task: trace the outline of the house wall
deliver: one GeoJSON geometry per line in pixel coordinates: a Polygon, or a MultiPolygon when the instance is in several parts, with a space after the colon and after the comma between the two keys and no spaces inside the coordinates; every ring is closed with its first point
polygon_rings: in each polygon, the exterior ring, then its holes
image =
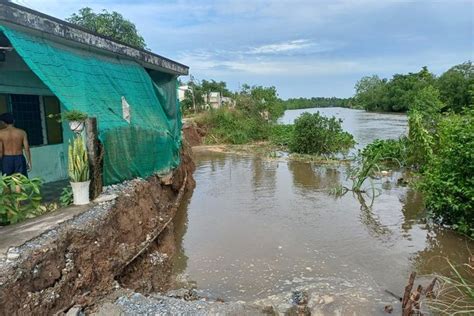
{"type": "Polygon", "coordinates": [[[0,93],[23,94],[48,95],[53,95],[49,89],[28,67],[17,53],[14,51],[7,51],[6,54],[5,62],[0,62],[0,93]]]}
{"type": "MultiPolygon", "coordinates": [[[[22,94],[39,95],[44,96],[53,94],[43,82],[32,72],[15,51],[6,52],[6,57],[5,62],[0,62],[0,93],[11,94],[22,94]]],[[[32,177],[39,177],[43,179],[44,183],[67,179],[67,141],[72,133],[69,131],[69,127],[63,124],[63,134],[64,144],[36,146],[31,148],[33,168],[29,175],[32,177]]],[[[6,108],[4,100],[0,100],[0,111],[4,112],[6,108]]]]}

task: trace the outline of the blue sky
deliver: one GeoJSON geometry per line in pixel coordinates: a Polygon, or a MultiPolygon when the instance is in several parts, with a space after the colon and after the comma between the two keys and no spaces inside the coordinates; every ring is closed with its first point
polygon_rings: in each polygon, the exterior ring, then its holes
{"type": "Polygon", "coordinates": [[[68,17],[82,7],[88,6],[96,10],[104,9],[118,11],[135,23],[151,49],[157,53],[190,66],[190,72],[197,79],[212,79],[226,81],[231,89],[237,89],[243,83],[276,86],[282,98],[294,97],[329,96],[347,97],[353,95],[355,82],[363,76],[375,74],[384,77],[390,77],[395,73],[415,72],[425,65],[438,74],[457,64],[474,59],[474,0],[421,1],[359,0],[346,1],[288,0],[198,0],[160,1],[88,0],[76,1],[54,0],[15,0],[15,2],[60,18],[68,17]]]}

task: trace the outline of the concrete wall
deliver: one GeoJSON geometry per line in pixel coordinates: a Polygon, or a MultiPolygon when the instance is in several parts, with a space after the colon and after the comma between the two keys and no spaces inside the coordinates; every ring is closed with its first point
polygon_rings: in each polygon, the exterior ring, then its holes
{"type": "Polygon", "coordinates": [[[5,62],[0,62],[0,93],[23,94],[48,95],[53,95],[49,89],[28,67],[17,53],[14,51],[7,51],[6,54],[5,62]]]}
{"type": "Polygon", "coordinates": [[[63,149],[65,149],[63,144],[59,144],[57,145],[49,145],[45,146],[35,147],[31,149],[32,156],[33,168],[29,175],[31,177],[38,177],[42,178],[45,183],[59,180],[67,178],[67,169],[66,165],[67,159],[67,152],[63,149]]]}

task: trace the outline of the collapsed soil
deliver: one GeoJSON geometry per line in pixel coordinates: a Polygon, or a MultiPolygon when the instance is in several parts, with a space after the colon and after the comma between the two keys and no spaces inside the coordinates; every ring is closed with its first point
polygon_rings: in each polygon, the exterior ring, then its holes
{"type": "Polygon", "coordinates": [[[189,149],[182,149],[181,165],[166,177],[152,176],[145,180],[139,179],[130,181],[114,202],[106,202],[95,205],[80,215],[33,240],[13,250],[19,257],[13,260],[8,259],[0,262],[0,315],[43,315],[66,311],[74,305],[90,306],[114,290],[118,281],[130,288],[145,292],[165,289],[169,281],[170,263],[156,264],[148,270],[136,268],[143,265],[143,260],[158,251],[162,256],[173,251],[171,244],[158,237],[168,227],[185,193],[193,189],[194,185],[193,174],[194,166],[189,149]],[[134,280],[141,278],[147,280],[148,285],[134,280]]]}

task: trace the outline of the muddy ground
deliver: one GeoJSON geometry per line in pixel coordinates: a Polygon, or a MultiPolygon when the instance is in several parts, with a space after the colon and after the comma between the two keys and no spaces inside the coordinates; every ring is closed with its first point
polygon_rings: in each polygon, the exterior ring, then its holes
{"type": "Polygon", "coordinates": [[[90,209],[21,246],[9,250],[7,257],[0,262],[0,315],[48,315],[65,312],[75,305],[79,305],[86,310],[122,285],[130,289],[144,292],[165,290],[169,281],[169,265],[166,254],[172,252],[172,243],[162,239],[169,234],[162,234],[168,227],[185,193],[195,186],[193,178],[194,165],[188,147],[182,151],[182,164],[170,174],[161,177],[153,176],[145,180],[138,179],[116,186],[118,196],[115,200],[91,205],[90,209]]]}

